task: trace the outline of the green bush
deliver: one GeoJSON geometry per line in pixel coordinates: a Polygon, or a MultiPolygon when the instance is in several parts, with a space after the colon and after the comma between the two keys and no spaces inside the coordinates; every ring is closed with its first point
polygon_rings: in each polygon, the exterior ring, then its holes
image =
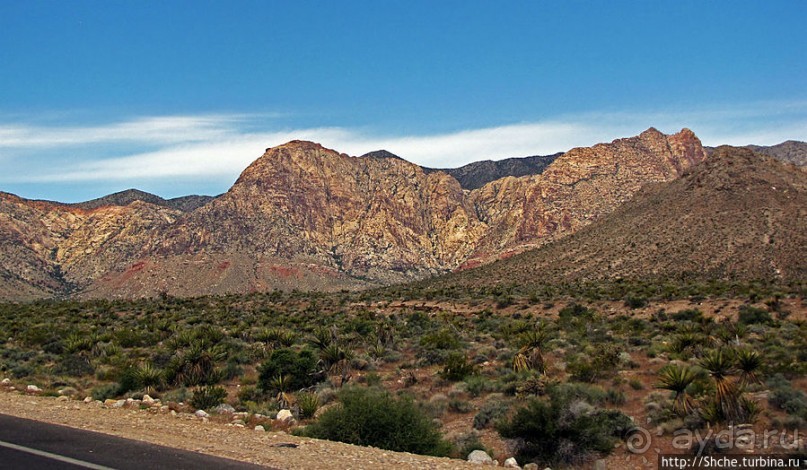
{"type": "Polygon", "coordinates": [[[447,358],[444,367],[440,374],[445,379],[451,381],[459,381],[463,380],[467,377],[474,374],[475,368],[473,364],[468,362],[467,359],[463,353],[453,352],[447,358]]]}
{"type": "Polygon", "coordinates": [[[742,305],[739,309],[739,314],[738,319],[739,323],[747,325],[752,324],[771,324],[773,320],[769,312],[765,310],[747,305],[742,305]]]}
{"type": "Polygon", "coordinates": [[[626,306],[632,309],[642,308],[648,306],[648,301],[645,297],[629,296],[625,300],[625,306],[626,306]]]}
{"type": "Polygon", "coordinates": [[[777,374],[768,380],[767,384],[771,392],[769,399],[770,404],[784,411],[792,416],[799,417],[803,419],[807,419],[807,394],[801,390],[795,389],[790,382],[782,374],[777,374]]]}
{"type": "Polygon", "coordinates": [[[510,419],[498,423],[497,429],[502,437],[519,440],[518,457],[520,462],[534,461],[552,465],[559,464],[579,466],[597,454],[609,454],[613,449],[616,442],[633,426],[630,418],[616,410],[597,409],[583,401],[570,399],[553,393],[548,400],[533,398],[510,419]]]}
{"type": "Polygon", "coordinates": [[[197,388],[193,391],[193,395],[190,400],[190,404],[193,408],[204,410],[213,408],[223,403],[227,396],[227,392],[223,387],[217,386],[205,386],[197,388]]]}
{"type": "Polygon", "coordinates": [[[477,430],[482,430],[497,422],[505,416],[510,407],[509,403],[505,401],[496,399],[485,402],[479,411],[475,416],[473,422],[473,428],[477,430]]]}
{"type": "Polygon", "coordinates": [[[389,450],[429,455],[447,455],[451,447],[442,438],[431,418],[417,407],[415,403],[409,399],[396,399],[384,390],[370,388],[350,387],[342,390],[339,395],[340,405],[329,409],[323,413],[319,420],[306,428],[305,434],[312,437],[366,446],[371,446],[389,450]]]}
{"type": "Polygon", "coordinates": [[[259,387],[263,390],[273,394],[279,392],[276,385],[278,377],[283,377],[284,386],[288,389],[283,391],[294,391],[306,388],[317,383],[316,370],[317,359],[312,351],[307,349],[298,352],[285,348],[274,350],[266,361],[259,367],[259,387]]]}
{"type": "Polygon", "coordinates": [[[440,350],[458,349],[461,345],[456,333],[447,328],[444,328],[436,332],[425,335],[420,339],[420,346],[425,349],[440,350]]]}
{"type": "Polygon", "coordinates": [[[58,375],[65,375],[73,377],[79,377],[91,375],[95,374],[95,370],[88,358],[83,355],[77,354],[70,354],[60,357],[54,370],[54,373],[58,375]]]}
{"type": "Polygon", "coordinates": [[[106,401],[104,400],[116,397],[119,386],[117,383],[111,383],[98,386],[92,389],[91,395],[94,400],[106,401]]]}
{"type": "Polygon", "coordinates": [[[675,321],[689,321],[697,323],[704,319],[703,314],[700,310],[696,309],[686,309],[672,314],[671,319],[675,321]]]}

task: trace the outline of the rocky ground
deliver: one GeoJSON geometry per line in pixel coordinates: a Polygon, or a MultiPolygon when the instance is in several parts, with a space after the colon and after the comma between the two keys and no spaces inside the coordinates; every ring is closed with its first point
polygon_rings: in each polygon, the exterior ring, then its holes
{"type": "Polygon", "coordinates": [[[469,463],[454,459],[429,457],[333,442],[292,436],[284,432],[260,432],[251,427],[241,427],[226,419],[220,420],[214,417],[204,418],[188,413],[177,413],[164,407],[132,403],[121,406],[69,399],[65,397],[47,397],[13,391],[7,385],[0,394],[0,413],[133,439],[282,469],[319,469],[323,468],[364,469],[394,468],[399,469],[436,469],[479,468],[469,463]]]}

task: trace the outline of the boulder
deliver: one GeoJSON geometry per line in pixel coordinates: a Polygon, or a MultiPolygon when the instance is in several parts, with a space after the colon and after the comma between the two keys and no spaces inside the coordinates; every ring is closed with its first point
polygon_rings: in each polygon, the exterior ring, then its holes
{"type": "Polygon", "coordinates": [[[256,425],[254,429],[255,431],[260,432],[265,432],[265,430],[264,426],[260,425],[256,425]]]}
{"type": "Polygon", "coordinates": [[[287,409],[282,409],[277,413],[276,418],[278,420],[284,422],[292,422],[294,421],[294,417],[291,411],[287,409]]]}
{"type": "Polygon", "coordinates": [[[519,469],[521,468],[518,463],[516,459],[513,457],[507,458],[504,462],[503,466],[506,468],[512,468],[519,469]]]}
{"type": "Polygon", "coordinates": [[[39,387],[35,385],[29,384],[28,386],[27,384],[26,391],[29,393],[38,393],[42,391],[39,387]]]}
{"type": "Polygon", "coordinates": [[[487,465],[496,465],[496,463],[485,451],[481,450],[474,450],[467,456],[467,461],[474,464],[487,465]]]}
{"type": "Polygon", "coordinates": [[[215,408],[215,412],[220,414],[225,413],[229,414],[235,412],[235,408],[228,404],[224,403],[219,405],[215,408]]]}
{"type": "Polygon", "coordinates": [[[209,414],[203,410],[198,410],[193,414],[197,417],[202,418],[208,418],[209,416],[209,414]]]}
{"type": "Polygon", "coordinates": [[[607,462],[603,459],[599,459],[595,461],[594,466],[594,470],[607,470],[607,462]]]}

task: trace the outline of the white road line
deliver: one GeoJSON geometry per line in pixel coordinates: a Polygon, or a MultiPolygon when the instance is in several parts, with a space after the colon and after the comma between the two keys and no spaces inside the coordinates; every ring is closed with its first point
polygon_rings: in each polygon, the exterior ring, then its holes
{"type": "Polygon", "coordinates": [[[99,465],[47,452],[10,443],[2,441],[0,441],[0,447],[4,447],[15,450],[47,458],[93,470],[115,470],[111,468],[99,465]]]}

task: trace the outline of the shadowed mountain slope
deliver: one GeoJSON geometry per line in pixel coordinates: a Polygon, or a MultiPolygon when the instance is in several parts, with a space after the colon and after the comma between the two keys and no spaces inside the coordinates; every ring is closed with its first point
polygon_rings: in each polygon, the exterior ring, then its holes
{"type": "Polygon", "coordinates": [[[532,156],[520,158],[510,158],[496,161],[488,160],[469,163],[458,168],[448,169],[423,168],[428,173],[442,171],[457,179],[463,189],[471,190],[480,188],[488,183],[508,176],[517,177],[541,174],[552,162],[563,154],[562,152],[546,156],[532,156]]]}

